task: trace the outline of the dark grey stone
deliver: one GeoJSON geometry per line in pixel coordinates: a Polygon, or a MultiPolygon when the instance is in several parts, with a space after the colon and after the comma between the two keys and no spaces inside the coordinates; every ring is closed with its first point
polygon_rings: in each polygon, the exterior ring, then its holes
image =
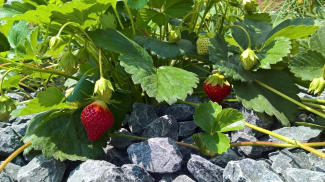
{"type": "Polygon", "coordinates": [[[8,156],[12,153],[17,149],[22,146],[22,141],[21,143],[20,138],[11,127],[7,127],[5,128],[0,128],[0,156],[8,156]]]}
{"type": "Polygon", "coordinates": [[[137,165],[131,164],[126,164],[121,167],[125,176],[129,181],[149,182],[153,182],[155,181],[153,177],[146,171],[141,167],[137,165]]]}
{"type": "Polygon", "coordinates": [[[195,112],[195,109],[196,107],[185,104],[173,104],[166,110],[166,114],[169,115],[173,115],[177,121],[184,121],[193,120],[193,116],[195,112]]]}
{"type": "Polygon", "coordinates": [[[106,161],[94,160],[86,160],[88,161],[84,162],[71,172],[68,178],[67,182],[93,182],[97,181],[99,182],[103,181],[108,182],[119,181],[123,182],[128,180],[127,179],[124,174],[122,169],[106,161]]]}
{"type": "Polygon", "coordinates": [[[25,136],[28,125],[28,123],[25,123],[21,124],[18,125],[14,124],[10,127],[21,137],[24,137],[25,136]]]}
{"type": "Polygon", "coordinates": [[[257,182],[283,182],[283,181],[280,176],[272,171],[267,163],[263,161],[255,161],[251,159],[242,159],[244,160],[236,161],[231,161],[229,162],[224,170],[223,177],[223,181],[232,182],[242,182],[246,181],[257,182]]]}
{"type": "MultiPolygon", "coordinates": [[[[247,122],[254,125],[265,129],[269,129],[274,123],[274,122],[273,118],[265,113],[262,113],[256,112],[253,110],[249,110],[242,106],[239,110],[243,115],[246,121],[247,122]]],[[[265,134],[251,128],[247,127],[246,127],[243,129],[238,131],[242,132],[255,137],[256,138],[258,138],[264,135],[266,135],[265,134]]],[[[237,131],[235,131],[233,132],[239,132],[237,131]]]]}
{"type": "MultiPolygon", "coordinates": [[[[309,157],[309,162],[310,162],[312,166],[312,170],[319,172],[321,172],[325,173],[325,159],[312,153],[310,153],[306,155],[309,157]]],[[[320,149],[318,150],[322,152],[325,153],[325,149],[320,149]]]]}
{"type": "MultiPolygon", "coordinates": [[[[240,146],[235,149],[237,149],[239,154],[244,155],[249,158],[258,158],[262,156],[264,152],[266,152],[270,151],[274,149],[274,147],[264,146],[240,146]]],[[[243,132],[237,132],[232,134],[231,141],[234,143],[238,142],[251,141],[258,141],[255,137],[247,134],[243,132]]],[[[259,140],[262,141],[262,139],[259,140]]]]}
{"type": "Polygon", "coordinates": [[[130,117],[128,121],[129,127],[131,132],[137,135],[141,134],[141,133],[145,127],[158,118],[152,106],[147,104],[139,103],[134,103],[133,106],[133,110],[130,117]]]}
{"type": "Polygon", "coordinates": [[[104,147],[105,159],[105,161],[109,162],[115,165],[120,167],[121,166],[125,164],[130,163],[130,159],[129,161],[127,154],[126,156],[122,156],[123,153],[121,151],[117,151],[113,146],[107,145],[105,149],[104,147]]]}
{"type": "Polygon", "coordinates": [[[25,166],[27,164],[24,160],[23,157],[22,157],[19,155],[15,157],[11,162],[16,165],[21,166],[25,166]]]}
{"type": "Polygon", "coordinates": [[[4,172],[0,172],[0,181],[3,182],[14,182],[14,180],[9,177],[9,175],[4,172]]]}
{"type": "Polygon", "coordinates": [[[304,169],[288,168],[285,172],[284,170],[284,175],[286,182],[324,182],[325,180],[325,173],[312,171],[310,170],[304,169]]]}
{"type": "MultiPolygon", "coordinates": [[[[16,165],[12,163],[8,163],[1,173],[6,173],[10,178],[11,179],[15,181],[17,181],[17,176],[18,172],[21,167],[21,166],[16,165]]],[[[0,163],[1,165],[3,162],[0,163]]]]}
{"type": "Polygon", "coordinates": [[[297,150],[290,151],[285,149],[285,150],[274,152],[269,154],[269,158],[273,161],[272,165],[272,169],[277,173],[283,175],[285,171],[289,168],[306,169],[312,169],[312,166],[307,155],[304,151],[299,149],[297,150]]]}
{"type": "MultiPolygon", "coordinates": [[[[139,142],[139,140],[127,137],[112,137],[108,143],[108,144],[113,146],[118,149],[125,150],[132,144],[138,142],[139,142]]],[[[132,133],[131,133],[127,130],[123,128],[122,128],[117,132],[115,133],[119,133],[129,135],[136,136],[132,133]]]]}
{"type": "Polygon", "coordinates": [[[197,127],[197,125],[196,125],[194,120],[192,120],[190,121],[179,122],[178,125],[178,137],[182,139],[183,138],[185,138],[191,136],[195,131],[197,127]]]}
{"type": "Polygon", "coordinates": [[[126,115],[125,119],[123,120],[122,125],[123,127],[127,125],[130,118],[130,115],[126,115]]]}
{"type": "Polygon", "coordinates": [[[29,123],[29,121],[37,114],[32,114],[30,115],[26,115],[17,117],[9,121],[14,125],[18,125],[22,124],[29,123]]]}
{"type": "Polygon", "coordinates": [[[160,117],[166,115],[166,111],[170,106],[167,104],[163,104],[159,105],[156,107],[154,109],[158,117],[160,117]]]}
{"type": "Polygon", "coordinates": [[[181,175],[177,177],[171,182],[195,182],[195,181],[191,179],[191,178],[186,175],[181,175]]]}
{"type": "MultiPolygon", "coordinates": [[[[274,132],[287,137],[293,139],[297,140],[302,143],[306,143],[310,140],[315,138],[319,136],[322,131],[322,129],[317,128],[313,128],[306,126],[299,126],[297,127],[285,127],[272,131],[274,132]]],[[[283,141],[271,136],[271,140],[272,142],[287,143],[283,141]]]]}
{"type": "MultiPolygon", "coordinates": [[[[183,158],[183,164],[185,164],[186,165],[188,160],[191,158],[191,154],[201,155],[202,154],[198,151],[184,146],[178,146],[178,147],[182,154],[183,158]]],[[[189,138],[186,138],[182,140],[181,141],[181,142],[190,144],[194,144],[194,139],[193,141],[192,137],[187,137],[189,138]]]]}
{"type": "Polygon", "coordinates": [[[176,144],[172,139],[168,138],[150,138],[149,140],[131,145],[127,150],[129,157],[133,164],[136,164],[144,168],[146,171],[154,173],[172,173],[181,170],[182,155],[179,150],[176,144]]]}
{"type": "Polygon", "coordinates": [[[62,179],[66,169],[66,165],[62,162],[59,161],[52,158],[51,159],[47,159],[42,155],[40,155],[32,160],[25,166],[21,167],[18,172],[18,176],[17,177],[19,182],[40,182],[44,181],[55,182],[61,182],[62,179]]]}
{"type": "Polygon", "coordinates": [[[196,103],[199,104],[201,103],[201,97],[198,95],[188,95],[186,99],[185,100],[185,101],[190,102],[196,103]]]}
{"type": "Polygon", "coordinates": [[[23,96],[19,95],[16,93],[6,93],[5,95],[10,97],[11,99],[16,101],[21,102],[25,100],[26,100],[23,96]]]}
{"type": "Polygon", "coordinates": [[[210,162],[211,162],[221,167],[225,168],[228,162],[233,161],[243,160],[241,159],[243,158],[239,156],[236,152],[229,148],[227,151],[211,159],[210,158],[210,162]]]}
{"type": "Polygon", "coordinates": [[[9,126],[11,126],[11,124],[9,123],[4,122],[0,122],[0,128],[5,128],[9,126]]]}
{"type": "Polygon", "coordinates": [[[222,180],[224,169],[199,156],[194,154],[193,154],[187,164],[187,168],[197,181],[212,181],[210,182],[218,181],[222,181],[222,180]]]}
{"type": "Polygon", "coordinates": [[[174,116],[169,115],[165,115],[158,118],[152,122],[146,127],[145,128],[142,133],[142,137],[152,138],[157,137],[168,137],[176,141],[178,140],[178,124],[174,116]]]}

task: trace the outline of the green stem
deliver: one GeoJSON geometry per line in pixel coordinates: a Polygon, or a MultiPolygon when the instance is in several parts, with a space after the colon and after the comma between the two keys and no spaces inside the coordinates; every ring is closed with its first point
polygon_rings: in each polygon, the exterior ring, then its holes
{"type": "Polygon", "coordinates": [[[200,104],[195,103],[186,101],[177,100],[177,103],[181,103],[194,106],[199,107],[200,104]]]}
{"type": "Polygon", "coordinates": [[[18,149],[5,160],[0,166],[0,172],[5,168],[7,164],[11,161],[26,148],[32,144],[31,140],[30,142],[28,142],[18,149]]]}
{"type": "Polygon", "coordinates": [[[100,76],[101,78],[105,78],[103,76],[102,64],[102,60],[101,62],[102,58],[101,53],[101,48],[99,48],[99,62],[100,76]]]}
{"type": "MultiPolygon", "coordinates": [[[[27,96],[23,94],[17,92],[9,88],[4,89],[10,92],[15,93],[16,93],[16,94],[21,96],[27,99],[33,99],[33,98],[29,93],[27,96]]],[[[26,93],[25,92],[25,94],[26,94],[26,93]]]]}
{"type": "Polygon", "coordinates": [[[255,79],[254,82],[264,87],[280,96],[284,98],[305,109],[306,110],[307,110],[316,114],[324,118],[325,118],[325,114],[318,111],[299,102],[278,91],[267,85],[255,79]]]}
{"type": "Polygon", "coordinates": [[[135,26],[133,19],[133,15],[131,13],[129,6],[127,4],[127,0],[124,0],[124,3],[128,14],[130,18],[131,23],[132,25],[133,35],[136,35],[135,26]]]}
{"type": "Polygon", "coordinates": [[[301,102],[304,104],[308,106],[310,106],[316,108],[325,110],[325,106],[323,105],[316,104],[307,102],[301,102]]]}
{"type": "MultiPolygon", "coordinates": [[[[245,28],[242,27],[238,25],[233,25],[229,27],[233,28],[231,27],[237,27],[243,30],[246,35],[248,39],[248,47],[246,48],[251,49],[251,39],[248,33],[245,28]]],[[[240,48],[243,53],[243,48],[238,44],[238,45],[240,48]]]]}
{"type": "Polygon", "coordinates": [[[57,35],[59,37],[61,33],[66,26],[70,24],[74,24],[74,22],[69,22],[65,24],[60,28],[60,29],[57,35]]]}
{"type": "Polygon", "coordinates": [[[68,51],[71,52],[71,43],[74,35],[71,35],[68,43],[68,51]]]}
{"type": "Polygon", "coordinates": [[[123,31],[124,27],[123,24],[120,19],[120,18],[116,9],[116,7],[113,7],[113,9],[117,18],[120,25],[123,31]]]}
{"type": "Polygon", "coordinates": [[[190,63],[188,64],[204,72],[210,74],[208,75],[212,74],[207,70],[196,65],[197,64],[190,63]]]}
{"type": "Polygon", "coordinates": [[[300,98],[300,100],[304,102],[304,101],[307,102],[313,102],[324,103],[325,105],[325,100],[319,99],[305,98],[300,98]]]}
{"type": "Polygon", "coordinates": [[[0,86],[0,90],[1,96],[4,96],[4,93],[2,87],[4,80],[8,73],[12,71],[14,69],[9,69],[11,70],[6,71],[3,75],[1,79],[0,86]]]}

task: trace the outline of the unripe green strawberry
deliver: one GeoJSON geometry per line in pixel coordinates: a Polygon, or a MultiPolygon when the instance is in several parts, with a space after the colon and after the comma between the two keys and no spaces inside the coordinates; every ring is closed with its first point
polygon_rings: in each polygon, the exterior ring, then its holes
{"type": "Polygon", "coordinates": [[[253,13],[257,11],[257,7],[258,5],[256,0],[243,0],[243,4],[242,4],[245,11],[250,14],[251,13],[253,13]]]}
{"type": "Polygon", "coordinates": [[[80,64],[81,64],[85,63],[89,61],[89,54],[86,48],[84,47],[80,49],[79,50],[76,56],[76,57],[80,64]]]}
{"type": "Polygon", "coordinates": [[[14,101],[9,97],[2,95],[4,96],[0,96],[0,121],[1,121],[5,122],[9,120],[11,112],[16,109],[15,101],[14,101]]]}
{"type": "Polygon", "coordinates": [[[324,91],[325,87],[325,81],[323,77],[319,77],[321,78],[314,78],[310,84],[309,87],[308,92],[313,94],[317,94],[319,95],[324,91]]]}
{"type": "Polygon", "coordinates": [[[104,78],[100,78],[100,79],[96,81],[94,91],[94,93],[98,95],[98,98],[108,103],[112,96],[112,92],[114,91],[113,87],[110,81],[104,78]]]}
{"type": "Polygon", "coordinates": [[[179,41],[180,41],[181,37],[180,31],[178,30],[173,30],[169,32],[168,38],[168,42],[171,43],[175,43],[179,41]]]}
{"type": "Polygon", "coordinates": [[[75,67],[77,63],[77,58],[69,51],[68,51],[64,53],[60,59],[59,64],[62,68],[66,74],[71,75],[75,72],[75,67]]]}
{"type": "Polygon", "coordinates": [[[49,40],[45,40],[47,41],[37,44],[38,55],[42,55],[46,53],[49,47],[49,40]]]}
{"type": "MultiPolygon", "coordinates": [[[[70,102],[71,106],[78,107],[78,108],[82,106],[83,106],[83,102],[77,101],[73,101],[75,102],[70,102]]],[[[69,96],[73,91],[75,87],[72,87],[68,89],[65,91],[65,97],[68,98],[69,96]]]]}
{"type": "Polygon", "coordinates": [[[226,80],[224,76],[218,73],[211,75],[204,83],[203,88],[205,92],[213,102],[216,102],[220,104],[223,100],[225,98],[231,93],[232,85],[226,80]]]}
{"type": "Polygon", "coordinates": [[[64,42],[59,36],[55,36],[51,38],[49,42],[49,45],[50,49],[55,50],[57,49],[64,44],[64,42]]]}
{"type": "Polygon", "coordinates": [[[105,102],[104,102],[100,100],[96,100],[96,101],[89,105],[84,108],[81,114],[81,120],[83,125],[87,132],[88,137],[91,141],[95,141],[101,138],[104,133],[113,126],[114,122],[114,118],[111,112],[108,108],[105,102]]]}
{"type": "Polygon", "coordinates": [[[258,58],[255,53],[254,51],[249,48],[248,48],[244,51],[243,51],[239,58],[242,64],[243,69],[246,70],[250,70],[255,64],[258,60],[258,58]]]}
{"type": "Polygon", "coordinates": [[[200,56],[201,55],[209,54],[209,50],[208,46],[210,45],[210,38],[213,38],[215,34],[213,33],[208,33],[205,35],[199,35],[199,37],[196,43],[197,45],[197,52],[200,56]]]}

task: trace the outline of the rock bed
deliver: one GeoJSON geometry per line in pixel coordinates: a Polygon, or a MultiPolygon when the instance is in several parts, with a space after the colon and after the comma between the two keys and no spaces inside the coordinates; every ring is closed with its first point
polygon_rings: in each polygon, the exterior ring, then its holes
{"type": "MultiPolygon", "coordinates": [[[[254,182],[265,181],[283,181],[294,182],[325,181],[325,160],[315,155],[299,149],[252,146],[244,146],[229,149],[224,153],[212,159],[202,155],[198,151],[177,145],[174,141],[181,141],[187,143],[194,143],[190,136],[194,133],[202,131],[195,124],[192,118],[196,107],[183,104],[176,104],[169,106],[164,104],[154,108],[150,105],[135,103],[131,115],[127,116],[119,132],[134,135],[151,138],[145,142],[129,138],[112,138],[105,149],[105,156],[98,160],[76,161],[58,161],[54,159],[46,159],[38,152],[31,153],[25,156],[21,154],[14,159],[0,174],[0,182],[25,181],[51,181],[55,182],[66,181],[70,182],[89,181],[159,181],[164,182],[205,181],[250,181],[254,182]]],[[[319,129],[303,126],[283,127],[272,117],[246,109],[238,103],[234,103],[229,106],[238,109],[244,116],[247,122],[303,142],[311,142],[324,141],[319,129]]],[[[23,144],[19,141],[25,133],[28,123],[33,115],[11,119],[8,123],[0,123],[0,161],[2,161],[23,144]]],[[[277,139],[245,127],[245,129],[227,133],[231,142],[252,141],[265,141],[282,142],[277,139]]],[[[317,119],[314,115],[307,112],[302,112],[297,114],[297,120],[317,123],[317,119]]],[[[201,99],[197,96],[189,96],[186,101],[200,103],[201,99]]],[[[299,97],[313,98],[302,90],[299,97]]],[[[21,101],[20,95],[10,94],[12,98],[21,101]]],[[[325,153],[325,148],[319,150],[325,153]]],[[[325,98],[322,94],[321,99],[325,98]]]]}

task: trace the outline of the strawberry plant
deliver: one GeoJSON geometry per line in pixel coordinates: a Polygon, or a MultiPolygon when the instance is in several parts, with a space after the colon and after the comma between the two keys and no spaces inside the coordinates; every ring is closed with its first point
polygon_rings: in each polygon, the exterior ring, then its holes
{"type": "MultiPolygon", "coordinates": [[[[284,126],[296,124],[310,125],[306,123],[294,123],[299,109],[303,109],[325,118],[323,101],[299,98],[297,85],[308,88],[312,94],[320,94],[324,91],[325,29],[320,22],[324,14],[319,12],[324,9],[317,6],[315,16],[280,16],[275,18],[276,14],[258,11],[257,1],[186,0],[108,1],[15,1],[0,4],[0,74],[1,78],[0,121],[7,121],[10,114],[14,117],[36,114],[29,124],[25,135],[22,140],[25,144],[20,151],[42,150],[44,156],[64,160],[79,160],[96,159],[101,155],[109,137],[132,137],[145,141],[145,138],[113,133],[120,129],[124,119],[132,110],[131,106],[136,102],[154,105],[184,103],[197,106],[194,117],[195,123],[205,131],[194,135],[195,146],[178,142],[178,144],[197,149],[206,155],[213,156],[223,153],[230,147],[239,146],[242,144],[232,144],[224,132],[242,129],[246,126],[279,138],[287,142],[289,147],[299,147],[324,157],[323,154],[305,144],[246,123],[241,113],[234,109],[222,109],[222,105],[231,102],[241,102],[244,107],[273,116],[284,126]],[[188,95],[193,94],[209,97],[212,101],[198,104],[185,101],[188,95]],[[27,100],[16,104],[4,93],[17,92],[27,100]],[[232,90],[237,99],[226,99],[232,90]],[[37,96],[31,96],[33,91],[37,96]]],[[[263,143],[264,145],[281,146],[277,143],[263,143]]],[[[256,145],[256,143],[247,143],[244,145],[256,145]]]]}

